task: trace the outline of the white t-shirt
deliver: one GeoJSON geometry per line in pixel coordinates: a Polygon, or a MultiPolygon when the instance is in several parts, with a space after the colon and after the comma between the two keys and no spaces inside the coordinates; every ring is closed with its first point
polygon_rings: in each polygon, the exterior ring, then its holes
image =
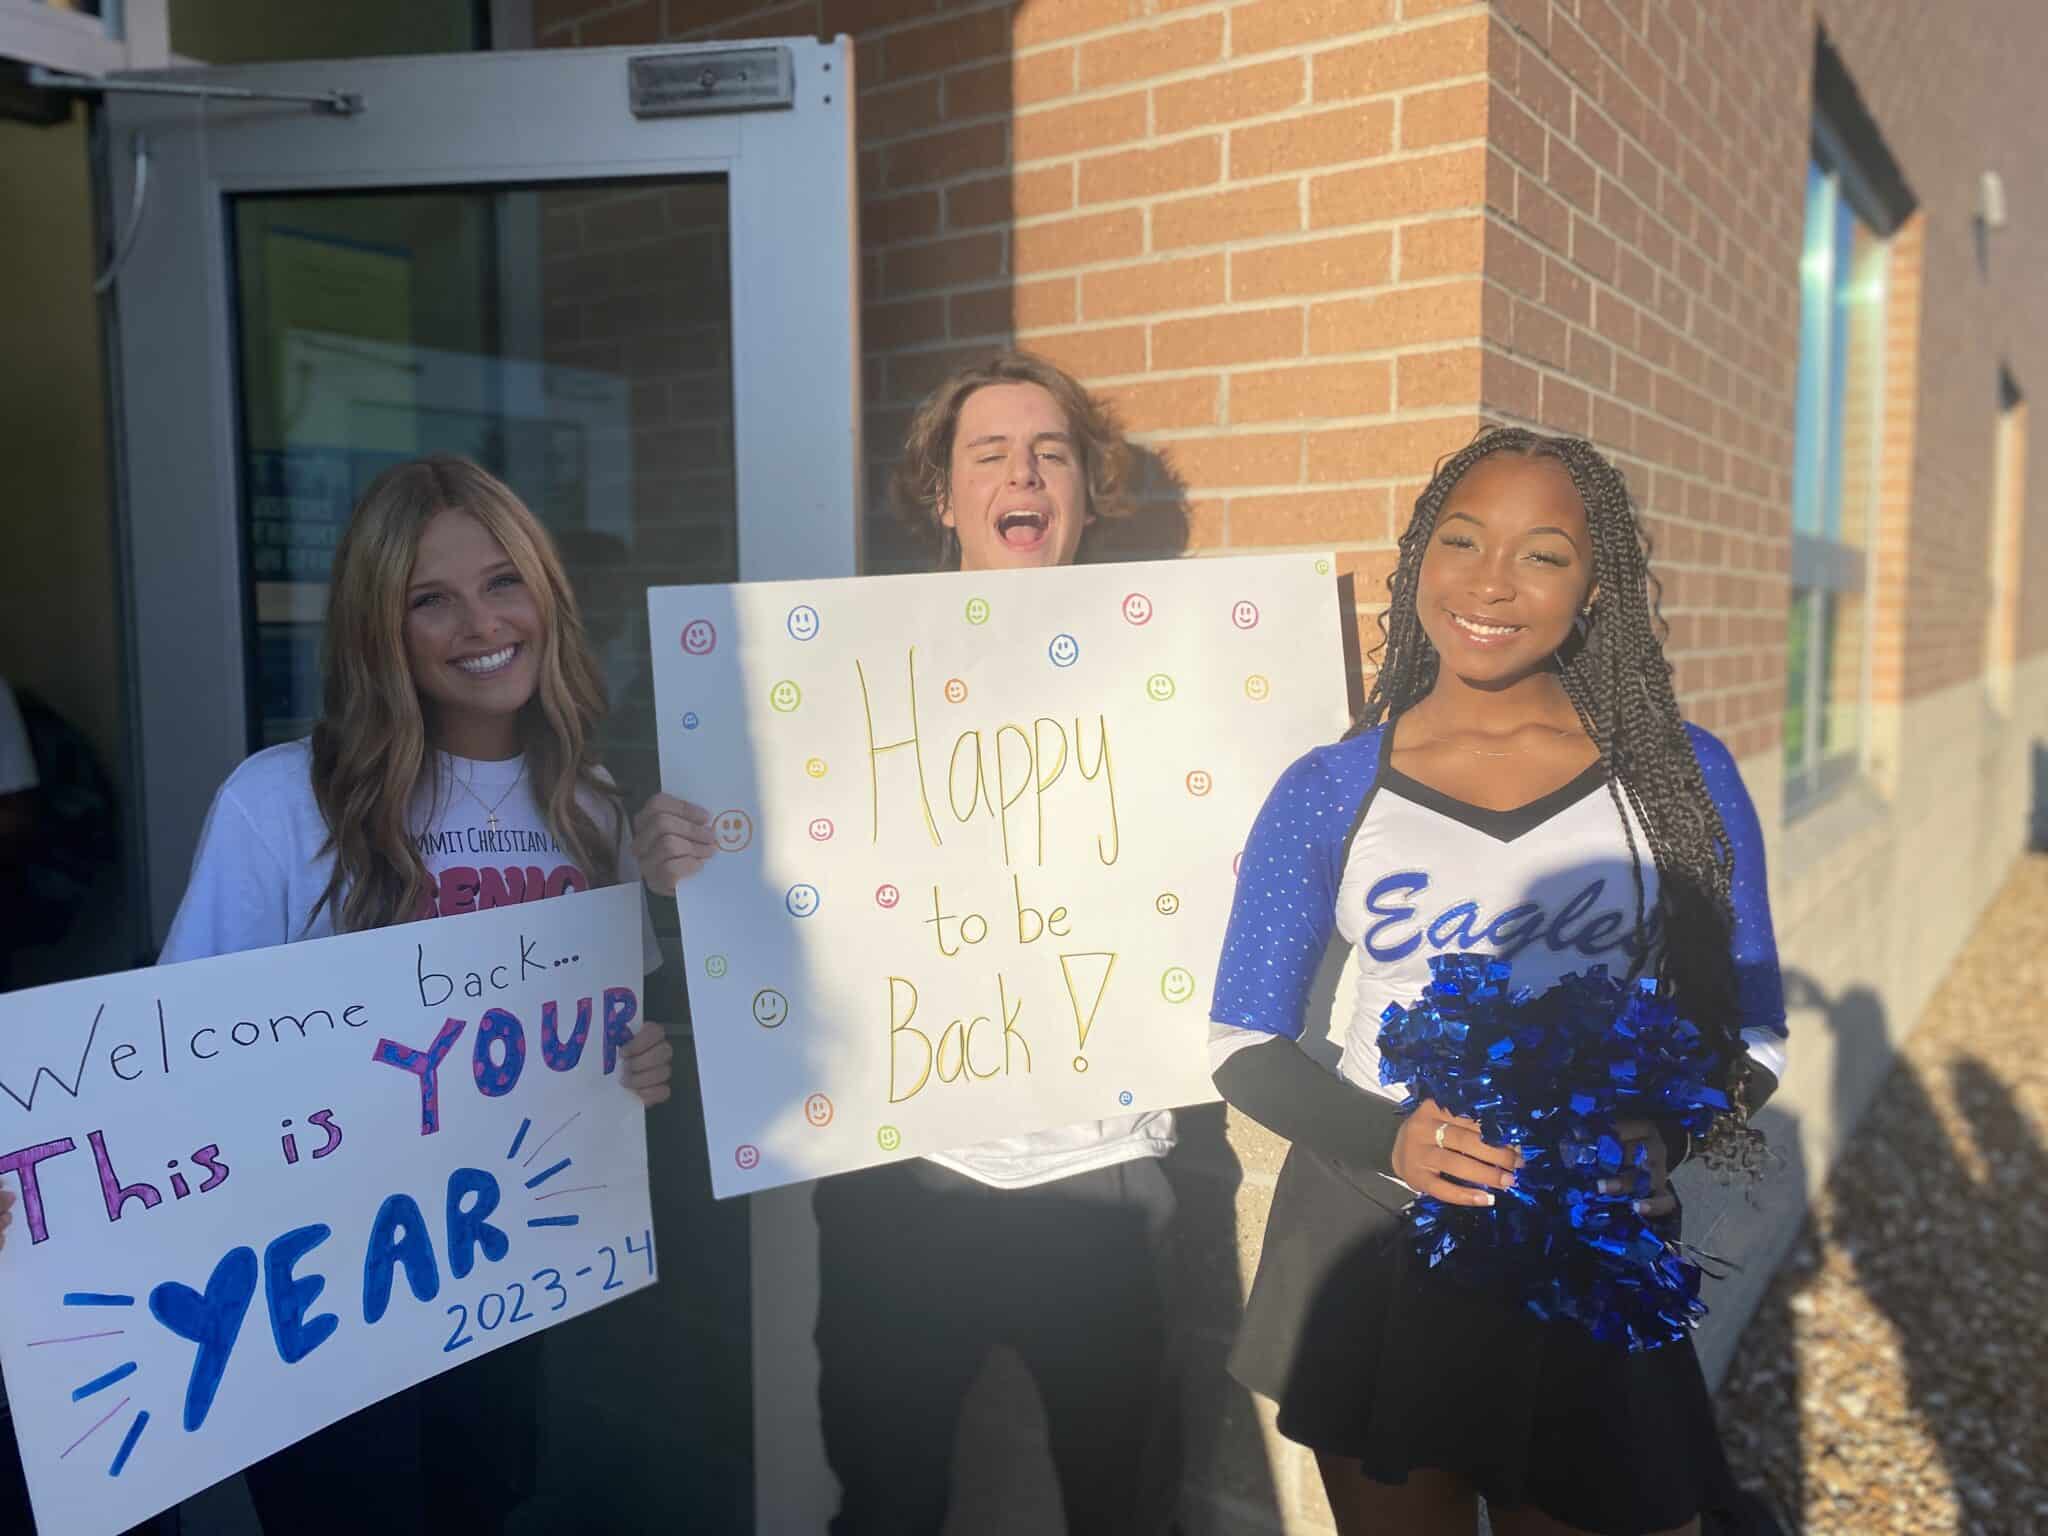
{"type": "Polygon", "coordinates": [[[1147,1157],[1164,1157],[1177,1143],[1172,1111],[1154,1111],[1132,1116],[1088,1122],[989,1141],[931,1156],[929,1160],[992,1187],[1020,1189],[1147,1157]]]}
{"type": "MultiPolygon", "coordinates": [[[[260,751],[240,765],[218,791],[202,831],[192,873],[158,963],[166,964],[329,936],[336,932],[332,905],[311,916],[332,872],[334,854],[321,852],[329,831],[312,792],[310,742],[302,740],[260,751]]],[[[591,887],[592,878],[572,861],[549,830],[520,757],[496,763],[439,755],[439,772],[417,789],[409,823],[433,884],[418,917],[440,916],[552,897],[591,887]]],[[[619,882],[640,881],[624,818],[620,822],[619,882]]],[[[643,945],[647,971],[658,968],[662,959],[642,895],[643,945]]],[[[605,809],[586,800],[602,828],[605,809]]]]}
{"type": "Polygon", "coordinates": [[[12,691],[4,680],[0,680],[0,794],[12,794],[37,788],[39,777],[27,733],[12,691]]]}

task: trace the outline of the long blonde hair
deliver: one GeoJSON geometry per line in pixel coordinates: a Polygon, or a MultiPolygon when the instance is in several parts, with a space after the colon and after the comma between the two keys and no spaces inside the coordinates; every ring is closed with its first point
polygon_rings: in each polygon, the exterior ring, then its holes
{"type": "Polygon", "coordinates": [[[324,851],[334,854],[333,872],[309,919],[330,908],[338,931],[360,931],[412,918],[431,883],[407,818],[423,780],[438,798],[441,780],[405,648],[406,598],[422,531],[435,513],[452,509],[469,513],[499,542],[534,596],[541,622],[539,686],[519,716],[519,733],[533,792],[556,839],[597,886],[615,883],[624,810],[618,792],[593,761],[595,730],[607,711],[605,689],[563,567],[546,530],[511,490],[481,467],[461,457],[437,455],[398,464],[380,474],[363,493],[337,552],[330,588],[325,645],[323,711],[312,735],[312,789],[329,832],[324,851]],[[586,798],[608,811],[612,826],[603,829],[585,804],[586,798]]]}

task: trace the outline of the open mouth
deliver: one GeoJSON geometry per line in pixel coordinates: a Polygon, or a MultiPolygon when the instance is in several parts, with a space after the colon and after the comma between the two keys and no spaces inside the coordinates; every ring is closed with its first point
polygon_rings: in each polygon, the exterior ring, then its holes
{"type": "Polygon", "coordinates": [[[454,665],[472,677],[485,677],[498,673],[510,666],[522,648],[520,644],[516,643],[484,655],[455,659],[454,665]]]}
{"type": "Polygon", "coordinates": [[[1479,645],[1493,645],[1505,643],[1522,633],[1525,627],[1521,625],[1475,620],[1447,610],[1447,615],[1456,629],[1469,640],[1479,645]]]}
{"type": "Polygon", "coordinates": [[[1007,547],[1019,550],[1035,549],[1044,542],[1050,527],[1050,517],[1042,512],[1021,509],[1003,512],[997,517],[996,530],[1000,541],[1007,547]]]}

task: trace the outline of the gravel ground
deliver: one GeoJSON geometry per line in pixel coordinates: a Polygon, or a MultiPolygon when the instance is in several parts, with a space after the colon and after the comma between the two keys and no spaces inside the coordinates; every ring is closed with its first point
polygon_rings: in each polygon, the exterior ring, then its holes
{"type": "Polygon", "coordinates": [[[1743,1484],[1767,1490],[1792,1532],[2008,1535],[2048,1529],[2048,1033],[2048,855],[2023,859],[1909,1037],[1899,1062],[1838,1162],[1790,1257],[1748,1328],[1717,1404],[1729,1453],[1743,1484]]]}

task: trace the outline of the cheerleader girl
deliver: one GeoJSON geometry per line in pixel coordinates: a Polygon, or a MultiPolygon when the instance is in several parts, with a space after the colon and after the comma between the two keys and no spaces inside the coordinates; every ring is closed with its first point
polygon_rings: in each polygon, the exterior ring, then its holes
{"type": "MultiPolygon", "coordinates": [[[[606,699],[563,568],[544,529],[510,489],[462,458],[432,457],[391,467],[367,487],[336,554],[328,610],[322,715],[309,739],[269,748],[242,763],[217,793],[160,963],[178,962],[639,880],[619,793],[592,755],[606,699]]],[[[508,1346],[357,1413],[248,1469],[245,1479],[268,1532],[494,1531],[531,1488],[538,1384],[535,1340],[508,1346]],[[433,1443],[433,1476],[423,1474],[422,1440],[433,1443]]],[[[651,1021],[622,1049],[624,1086],[647,1105],[667,1098],[673,1048],[651,1021]]],[[[661,960],[643,911],[646,969],[661,960]]]]}
{"type": "MultiPolygon", "coordinates": [[[[1340,1532],[1472,1533],[1481,1495],[1498,1534],[1689,1532],[1726,1475],[1707,1393],[1690,1340],[1636,1353],[1431,1274],[1413,1252],[1400,1212],[1418,1192],[1453,1205],[1486,1206],[1514,1183],[1520,1155],[1427,1100],[1403,1115],[1404,1089],[1380,1085],[1377,1034],[1384,1007],[1417,999],[1435,954],[1479,951],[1511,962],[1514,984],[1538,990],[1595,965],[1669,981],[1682,1011],[1723,1047],[1733,1105],[1700,1149],[1711,1166],[1755,1168],[1761,1140],[1745,1123],[1782,1070],[1784,1015],[1757,818],[1725,746],[1678,715],[1642,536],[1619,473],[1586,442],[1506,429],[1489,431],[1439,466],[1401,540],[1376,679],[1357,728],[1288,768],[1261,811],[1246,848],[1211,1012],[1215,1080],[1225,1099],[1291,1141],[1231,1371],[1276,1402],[1281,1433],[1314,1449],[1340,1532]],[[1358,996],[1336,1073],[1300,1049],[1313,983],[1334,934],[1355,951],[1358,996]]],[[[1674,1211],[1667,1170],[1690,1152],[1683,1131],[1635,1120],[1619,1128],[1649,1159],[1651,1193],[1636,1204],[1647,1218],[1674,1211]]]]}

